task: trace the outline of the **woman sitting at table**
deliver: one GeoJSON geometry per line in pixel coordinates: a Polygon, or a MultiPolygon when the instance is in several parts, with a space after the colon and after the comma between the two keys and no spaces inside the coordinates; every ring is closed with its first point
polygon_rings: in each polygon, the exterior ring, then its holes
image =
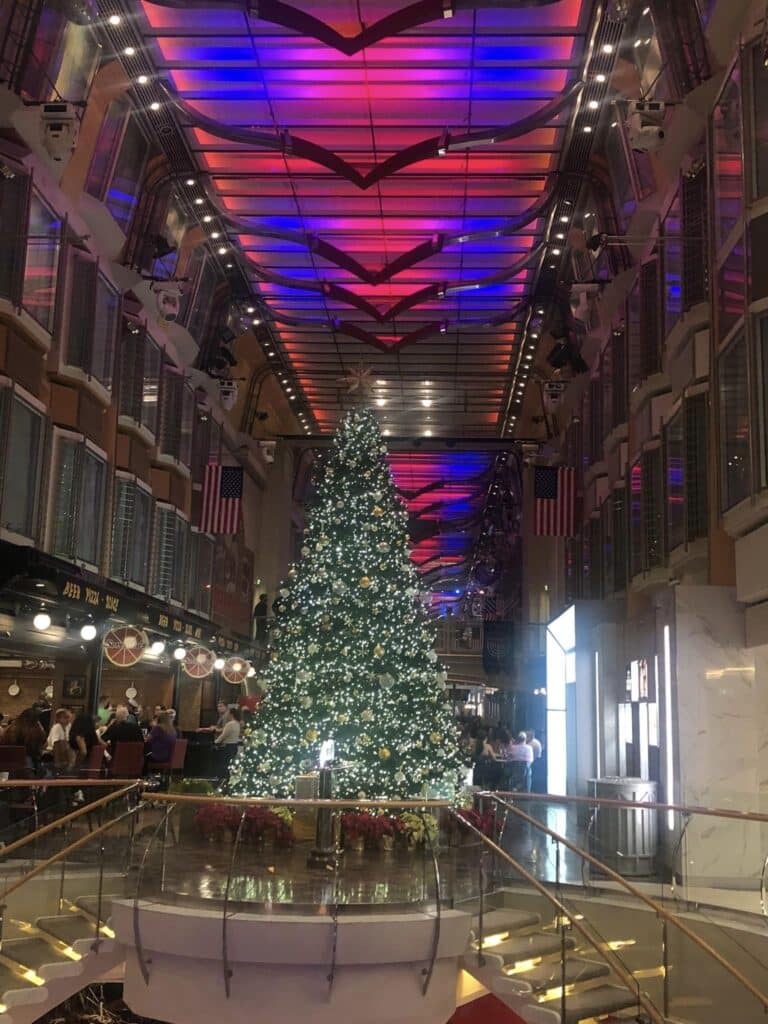
{"type": "Polygon", "coordinates": [[[176,732],[173,726],[171,716],[166,710],[157,715],[157,722],[152,728],[146,743],[147,757],[147,766],[150,770],[154,764],[166,764],[171,761],[176,740],[176,732]]]}

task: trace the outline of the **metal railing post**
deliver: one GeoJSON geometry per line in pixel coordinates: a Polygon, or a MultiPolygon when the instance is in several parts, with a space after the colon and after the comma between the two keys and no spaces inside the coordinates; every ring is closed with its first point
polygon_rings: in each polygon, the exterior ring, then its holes
{"type": "Polygon", "coordinates": [[[478,922],[478,952],[477,961],[479,967],[484,967],[486,962],[483,951],[484,937],[484,909],[485,896],[484,892],[485,884],[485,850],[483,847],[480,852],[479,863],[479,899],[478,922]]]}
{"type": "MultiPolygon", "coordinates": [[[[567,975],[566,962],[567,947],[566,942],[566,920],[563,914],[559,914],[561,983],[560,1004],[561,1021],[566,1021],[566,979],[567,975]]],[[[561,870],[561,843],[556,840],[556,892],[558,901],[562,903],[561,870]]]]}
{"type": "Polygon", "coordinates": [[[169,822],[170,816],[173,811],[172,805],[167,814],[164,816],[161,852],[160,883],[160,893],[162,894],[165,888],[166,871],[167,861],[167,842],[169,827],[169,822]]]}
{"type": "MultiPolygon", "coordinates": [[[[100,831],[99,838],[99,846],[98,850],[99,858],[99,874],[97,898],[96,911],[95,936],[91,948],[92,952],[98,952],[100,945],[100,939],[102,920],[103,898],[104,866],[104,833],[100,831]]],[[[103,819],[102,807],[99,810],[99,823],[98,827],[101,829],[103,824],[102,817],[103,819]]]]}
{"type": "Polygon", "coordinates": [[[669,957],[668,934],[668,923],[664,918],[662,921],[662,958],[663,980],[663,1011],[665,1017],[669,1017],[670,1008],[669,989],[669,957]]]}

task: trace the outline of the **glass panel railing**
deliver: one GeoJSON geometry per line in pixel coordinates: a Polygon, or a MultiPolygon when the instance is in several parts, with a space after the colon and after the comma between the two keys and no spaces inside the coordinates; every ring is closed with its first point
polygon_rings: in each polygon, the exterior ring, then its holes
{"type": "Polygon", "coordinates": [[[673,966],[672,953],[698,965],[699,981],[712,1005],[723,1007],[716,990],[725,977],[738,988],[743,1005],[756,1012],[768,1007],[768,970],[763,946],[763,928],[759,918],[755,871],[736,873],[732,880],[739,898],[725,903],[728,913],[720,913],[717,904],[700,905],[691,896],[695,891],[710,898],[713,891],[728,893],[726,876],[718,880],[722,889],[693,889],[689,863],[685,863],[687,835],[694,820],[708,818],[701,828],[701,841],[713,844],[712,831],[718,832],[717,846],[709,845],[712,857],[723,842],[730,822],[735,854],[756,850],[765,824],[757,815],[749,820],[688,812],[675,819],[671,852],[678,850],[677,870],[685,879],[684,888],[677,882],[665,846],[659,843],[654,818],[662,814],[667,825],[667,809],[640,804],[618,806],[604,802],[597,810],[588,803],[510,793],[508,798],[490,795],[479,798],[482,805],[496,805],[498,818],[497,833],[500,847],[524,865],[537,880],[559,893],[565,906],[573,913],[584,915],[594,933],[618,956],[657,1008],[667,1016],[675,1000],[682,1005],[686,998],[686,972],[673,966]],[[745,939],[745,928],[733,920],[733,911],[747,892],[753,920],[752,939],[745,939]]]}

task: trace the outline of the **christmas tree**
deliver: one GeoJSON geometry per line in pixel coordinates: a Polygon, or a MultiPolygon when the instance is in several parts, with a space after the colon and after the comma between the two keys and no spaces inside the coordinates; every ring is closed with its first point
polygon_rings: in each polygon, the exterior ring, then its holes
{"type": "Polygon", "coordinates": [[[432,628],[418,594],[418,574],[408,555],[407,514],[395,491],[377,421],[370,412],[349,413],[341,425],[319,486],[301,552],[302,559],[280,591],[272,657],[261,678],[266,695],[231,771],[228,788],[235,795],[291,796],[296,775],[317,768],[323,742],[334,740],[335,758],[349,764],[337,777],[337,796],[365,798],[422,796],[426,787],[452,787],[457,781],[461,763],[453,717],[445,689],[447,675],[434,652],[432,628]]]}

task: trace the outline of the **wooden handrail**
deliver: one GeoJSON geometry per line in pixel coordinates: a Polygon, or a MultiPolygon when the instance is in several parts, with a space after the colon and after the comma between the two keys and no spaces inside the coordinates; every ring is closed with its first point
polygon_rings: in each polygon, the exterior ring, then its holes
{"type": "Polygon", "coordinates": [[[614,798],[592,797],[572,795],[561,795],[506,791],[484,791],[479,795],[488,796],[510,797],[537,802],[547,802],[563,804],[577,804],[654,809],[662,811],[675,811],[685,814],[727,818],[737,820],[747,820],[768,823],[768,813],[753,811],[740,811],[724,808],[710,808],[698,805],[690,805],[644,801],[627,801],[614,798]]]}
{"type": "Polygon", "coordinates": [[[43,826],[23,837],[3,847],[0,851],[0,859],[5,859],[12,853],[31,842],[71,821],[75,820],[89,813],[138,788],[139,783],[133,782],[121,789],[110,793],[99,799],[84,805],[76,810],[56,819],[48,824],[43,826]]]}
{"type": "Polygon", "coordinates": [[[121,787],[143,783],[142,779],[124,779],[108,778],[96,779],[72,777],[68,778],[43,778],[7,780],[0,782],[0,791],[10,788],[27,788],[31,789],[50,788],[62,788],[83,789],[91,787],[121,787]]]}
{"type": "Polygon", "coordinates": [[[551,829],[512,804],[498,797],[494,797],[497,802],[520,818],[549,836],[591,864],[604,874],[654,911],[657,917],[673,925],[697,946],[711,957],[762,1004],[764,1010],[768,1013],[768,997],[753,985],[745,975],[695,932],[676,915],[670,912],[651,897],[644,893],[618,873],[570,840],[551,829]]]}
{"type": "Polygon", "coordinates": [[[2,906],[9,895],[18,889],[28,881],[47,870],[50,866],[67,857],[73,852],[96,837],[137,812],[139,804],[133,807],[116,818],[96,828],[39,864],[0,893],[0,906],[2,906]]]}
{"type": "Polygon", "coordinates": [[[189,803],[197,804],[216,803],[226,803],[238,806],[274,806],[330,808],[359,808],[384,810],[393,809],[399,810],[433,808],[452,808],[455,802],[447,800],[372,800],[355,798],[345,799],[303,799],[260,797],[234,797],[222,795],[204,795],[159,793],[142,793],[142,800],[150,802],[189,803]]]}
{"type": "MultiPolygon", "coordinates": [[[[508,863],[541,895],[554,907],[559,917],[567,918],[571,927],[581,935],[622,981],[627,989],[637,996],[638,1001],[655,1024],[666,1024],[665,1020],[650,1000],[639,989],[637,980],[625,967],[619,958],[614,955],[613,951],[607,948],[592,936],[576,917],[537,879],[516,860],[481,831],[453,810],[452,814],[456,821],[476,835],[490,849],[508,863]]],[[[492,946],[487,952],[493,955],[492,946]]]]}

